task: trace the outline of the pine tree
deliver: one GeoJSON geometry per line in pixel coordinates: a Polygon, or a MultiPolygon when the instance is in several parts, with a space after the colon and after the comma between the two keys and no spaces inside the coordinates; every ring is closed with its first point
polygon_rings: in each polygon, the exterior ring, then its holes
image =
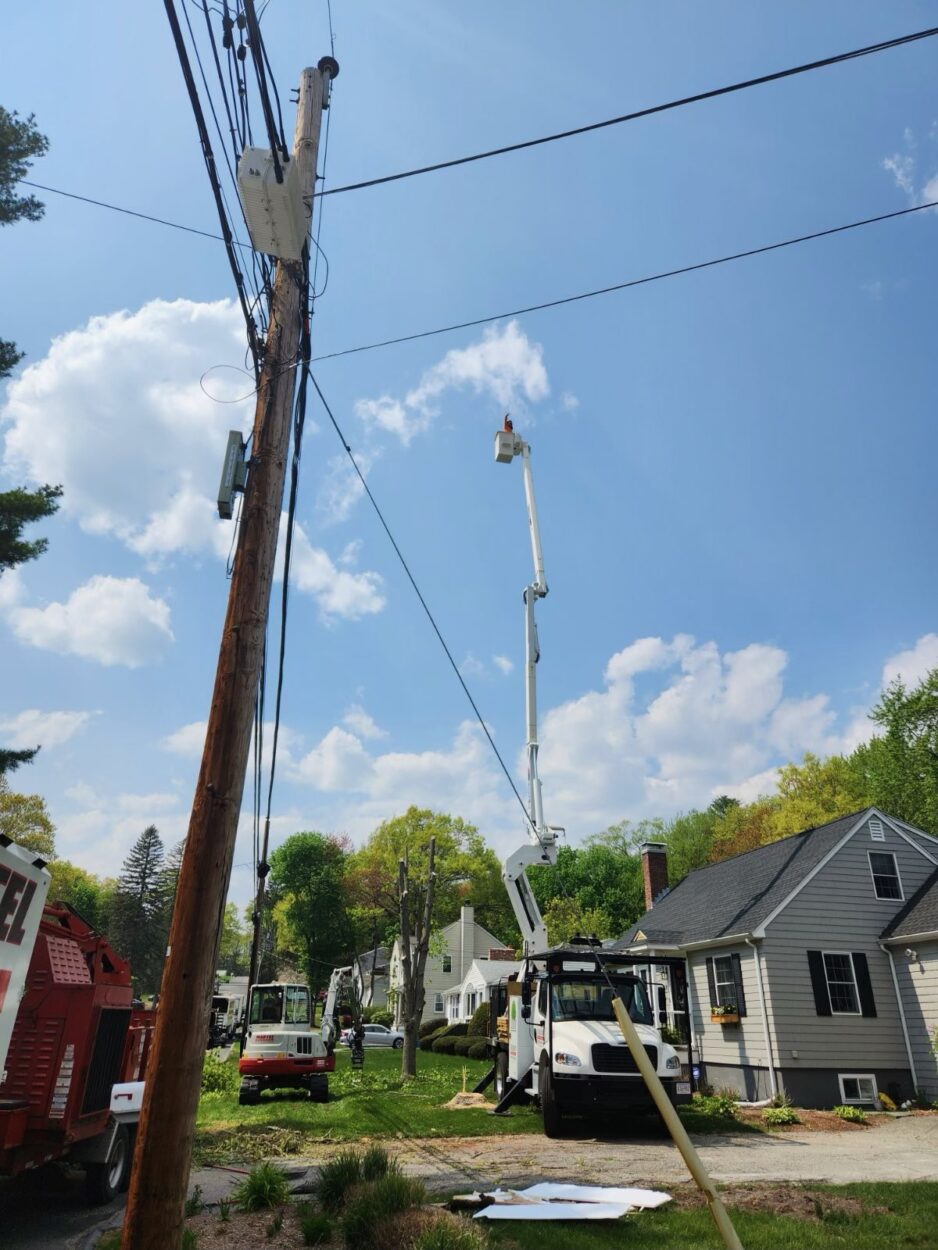
{"type": "Polygon", "coordinates": [[[123,864],[113,901],[110,925],[112,942],[119,954],[130,963],[136,991],[140,993],[153,992],[158,986],[166,944],[165,937],[164,850],[156,826],[150,825],[141,833],[123,864]]]}

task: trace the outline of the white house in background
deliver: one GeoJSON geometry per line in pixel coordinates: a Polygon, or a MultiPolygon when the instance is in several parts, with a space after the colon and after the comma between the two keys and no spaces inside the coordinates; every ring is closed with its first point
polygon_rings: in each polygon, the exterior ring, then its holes
{"type": "Polygon", "coordinates": [[[472,963],[463,981],[444,992],[445,1013],[450,1023],[468,1022],[479,1005],[490,1000],[493,988],[503,979],[519,971],[520,963],[515,960],[508,961],[501,959],[476,959],[472,963]]]}
{"type": "MultiPolygon", "coordinates": [[[[434,952],[427,959],[425,974],[425,1002],[422,1020],[446,1014],[445,995],[456,983],[463,982],[474,960],[486,960],[492,949],[504,950],[504,944],[494,935],[474,920],[474,908],[466,903],[461,909],[460,918],[434,934],[431,945],[434,952]]],[[[393,1003],[396,1026],[400,1027],[402,968],[400,938],[394,942],[389,965],[389,1001],[393,1003]]]]}

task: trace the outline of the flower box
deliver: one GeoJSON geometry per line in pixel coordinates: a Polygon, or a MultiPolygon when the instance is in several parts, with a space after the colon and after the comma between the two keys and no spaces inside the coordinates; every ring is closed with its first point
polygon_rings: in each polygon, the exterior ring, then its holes
{"type": "Polygon", "coordinates": [[[738,1024],[740,1021],[740,1017],[737,1011],[711,1011],[711,1021],[722,1025],[733,1024],[738,1024]]]}

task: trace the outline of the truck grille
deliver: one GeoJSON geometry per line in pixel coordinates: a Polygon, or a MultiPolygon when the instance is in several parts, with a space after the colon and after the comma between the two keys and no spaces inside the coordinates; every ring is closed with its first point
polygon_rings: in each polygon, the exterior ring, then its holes
{"type": "MultiPolygon", "coordinates": [[[[598,1072],[635,1074],[639,1070],[627,1045],[614,1045],[606,1043],[592,1045],[592,1063],[594,1070],[598,1072]]],[[[655,1045],[645,1045],[645,1050],[653,1066],[657,1069],[658,1050],[655,1045]]]]}
{"type": "Polygon", "coordinates": [[[125,1038],[131,1014],[129,1009],[102,1009],[81,1111],[82,1115],[105,1109],[110,1105],[112,1084],[119,1079],[119,1070],[123,1054],[125,1038]]]}
{"type": "Polygon", "coordinates": [[[312,1055],[312,1036],[303,1036],[301,1035],[296,1038],[295,1050],[297,1055],[312,1055]]]}

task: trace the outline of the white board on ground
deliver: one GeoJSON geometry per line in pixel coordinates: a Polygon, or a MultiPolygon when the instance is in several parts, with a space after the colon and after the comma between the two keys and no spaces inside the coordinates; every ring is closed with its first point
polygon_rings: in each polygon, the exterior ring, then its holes
{"type": "Polygon", "coordinates": [[[668,1194],[645,1189],[573,1185],[544,1182],[522,1190],[498,1190],[486,1195],[494,1201],[475,1215],[475,1219],[520,1220],[584,1220],[617,1219],[633,1211],[655,1208],[671,1200],[668,1194]]]}

